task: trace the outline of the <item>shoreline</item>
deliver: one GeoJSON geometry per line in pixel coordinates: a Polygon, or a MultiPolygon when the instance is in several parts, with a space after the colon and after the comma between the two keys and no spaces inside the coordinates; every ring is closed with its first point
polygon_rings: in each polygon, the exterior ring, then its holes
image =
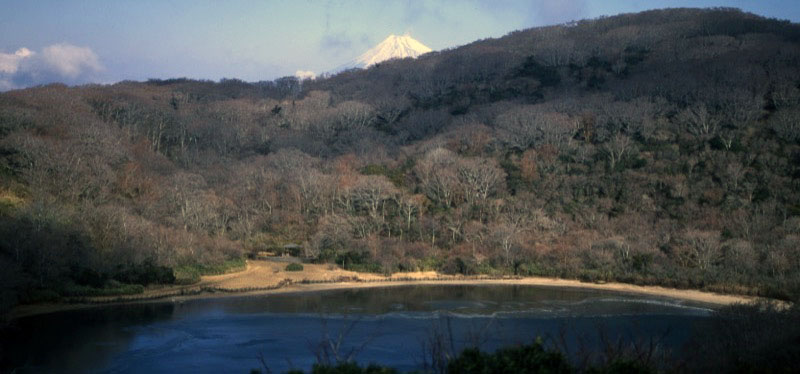
{"type": "Polygon", "coordinates": [[[427,279],[385,279],[378,281],[368,281],[361,279],[354,281],[341,281],[321,283],[293,283],[273,289],[244,291],[220,290],[212,292],[201,291],[195,294],[178,295],[145,299],[115,299],[107,302],[83,303],[59,303],[24,305],[14,308],[7,316],[8,321],[36,315],[111,306],[157,303],[180,303],[191,300],[208,300],[222,298],[296,294],[356,289],[441,285],[464,286],[481,286],[488,285],[562,288],[617,292],[623,294],[658,297],[703,304],[712,307],[720,307],[737,303],[749,303],[763,298],[751,296],[722,294],[697,290],[674,289],[657,286],[643,286],[621,283],[588,283],[575,280],[540,277],[530,277],[511,279],[473,279],[452,277],[433,280],[427,279]]]}

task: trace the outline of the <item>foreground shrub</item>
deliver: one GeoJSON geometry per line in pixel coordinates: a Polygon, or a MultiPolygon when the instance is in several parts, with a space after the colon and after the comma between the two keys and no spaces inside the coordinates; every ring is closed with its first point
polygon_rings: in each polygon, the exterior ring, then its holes
{"type": "Polygon", "coordinates": [[[776,372],[793,373],[800,372],[800,331],[800,307],[794,306],[788,307],[765,301],[759,303],[744,305],[732,305],[719,310],[710,319],[696,334],[689,347],[692,355],[689,359],[689,370],[696,372],[776,372]]]}
{"type": "Polygon", "coordinates": [[[446,370],[450,373],[521,373],[569,373],[573,370],[562,353],[546,350],[541,344],[537,343],[499,350],[493,353],[485,353],[475,349],[466,350],[457,358],[449,362],[446,370]]]}
{"type": "MultiPolygon", "coordinates": [[[[398,372],[394,369],[380,366],[372,364],[363,368],[355,363],[342,363],[336,366],[314,365],[310,373],[311,374],[394,374],[398,372]]],[[[302,371],[294,370],[289,372],[289,374],[303,374],[302,371]]]]}

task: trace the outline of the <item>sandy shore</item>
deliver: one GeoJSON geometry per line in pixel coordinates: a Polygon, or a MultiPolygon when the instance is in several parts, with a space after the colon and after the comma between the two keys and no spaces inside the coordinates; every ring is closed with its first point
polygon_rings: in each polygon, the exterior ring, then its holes
{"type": "Polygon", "coordinates": [[[203,277],[200,283],[189,286],[172,286],[147,289],[144,294],[118,297],[102,297],[90,298],[88,303],[63,303],[20,306],[12,311],[10,318],[19,318],[25,316],[105,305],[147,302],[181,301],[190,299],[309,292],[342,289],[352,289],[417,285],[513,285],[582,288],[670,298],[720,306],[755,301],[756,297],[722,294],[693,290],[683,290],[652,286],[641,286],[619,283],[588,283],[572,280],[538,277],[503,279],[486,279],[443,275],[433,272],[397,273],[387,277],[375,274],[351,272],[330,265],[304,264],[303,271],[285,272],[286,262],[260,261],[249,261],[245,270],[235,273],[203,277]]]}

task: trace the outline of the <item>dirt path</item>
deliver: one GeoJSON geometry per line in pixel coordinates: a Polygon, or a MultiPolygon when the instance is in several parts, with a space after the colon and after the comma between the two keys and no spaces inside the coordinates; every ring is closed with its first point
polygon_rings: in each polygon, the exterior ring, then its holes
{"type": "Polygon", "coordinates": [[[204,276],[199,283],[186,286],[164,286],[145,289],[144,294],[124,296],[88,298],[86,303],[70,304],[27,305],[16,308],[11,314],[11,318],[18,318],[23,316],[116,303],[165,301],[180,301],[185,299],[318,291],[338,289],[440,284],[479,285],[521,285],[578,288],[614,291],[679,299],[715,305],[724,305],[755,301],[756,297],[722,294],[693,290],[683,290],[652,286],[641,286],[619,283],[586,283],[575,280],[535,277],[499,279],[491,279],[487,277],[468,277],[444,275],[433,272],[395,273],[388,277],[369,273],[359,273],[340,269],[333,265],[303,264],[303,271],[286,271],[287,262],[256,260],[247,262],[245,270],[234,273],[212,276],[204,276]]]}

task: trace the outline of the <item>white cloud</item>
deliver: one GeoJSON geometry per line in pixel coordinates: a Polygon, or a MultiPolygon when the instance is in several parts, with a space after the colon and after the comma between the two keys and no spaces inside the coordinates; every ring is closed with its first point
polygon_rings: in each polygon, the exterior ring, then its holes
{"type": "Polygon", "coordinates": [[[85,72],[96,72],[102,70],[102,66],[97,55],[89,47],[79,47],[67,44],[56,44],[44,48],[41,55],[44,62],[54,71],[65,77],[73,79],[85,72]]]}
{"type": "Polygon", "coordinates": [[[12,74],[16,73],[20,65],[24,59],[31,57],[35,53],[24,47],[18,50],[12,54],[0,53],[0,73],[12,74]]]}
{"type": "Polygon", "coordinates": [[[84,83],[91,80],[92,75],[103,70],[99,57],[88,47],[81,47],[62,43],[44,47],[41,52],[35,52],[23,47],[12,53],[6,53],[0,52],[0,91],[26,87],[41,84],[60,82],[71,84],[84,83]]]}
{"type": "Polygon", "coordinates": [[[301,80],[310,79],[315,79],[317,74],[312,71],[298,70],[295,72],[295,76],[299,79],[301,80]]]}

